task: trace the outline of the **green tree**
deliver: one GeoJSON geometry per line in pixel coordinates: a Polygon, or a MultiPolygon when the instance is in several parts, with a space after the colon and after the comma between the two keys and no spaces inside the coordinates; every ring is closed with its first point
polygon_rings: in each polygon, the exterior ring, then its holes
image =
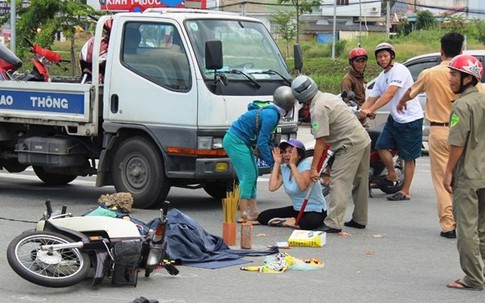
{"type": "Polygon", "coordinates": [[[416,18],[416,28],[417,30],[426,29],[431,29],[435,27],[437,22],[434,16],[430,11],[426,10],[422,10],[417,13],[416,18]]]}
{"type": "MultiPolygon", "coordinates": [[[[75,54],[74,35],[76,32],[76,27],[90,21],[87,18],[89,14],[96,14],[96,11],[83,0],[31,0],[29,6],[22,8],[22,0],[16,0],[18,16],[16,35],[21,39],[17,39],[20,43],[19,54],[21,57],[28,47],[27,43],[21,38],[26,38],[37,43],[42,46],[47,48],[51,46],[55,40],[57,33],[61,32],[71,43],[71,63],[73,67],[73,75],[75,72],[75,66],[77,66],[77,58],[75,54]]],[[[6,15],[6,20],[1,20],[5,22],[10,18],[6,15]]]]}
{"type": "Polygon", "coordinates": [[[299,27],[300,23],[300,18],[299,20],[300,15],[306,12],[311,13],[312,11],[312,7],[319,6],[321,1],[317,0],[278,0],[278,3],[281,4],[287,3],[291,3],[295,6],[296,14],[296,42],[299,43],[299,39],[300,29],[299,27]]]}
{"type": "Polygon", "coordinates": [[[473,34],[476,38],[477,40],[483,44],[485,44],[485,20],[479,19],[474,19],[473,21],[472,19],[473,30],[473,34]]]}
{"type": "Polygon", "coordinates": [[[397,30],[399,36],[405,36],[409,35],[412,31],[412,26],[409,22],[407,18],[402,18],[404,19],[401,19],[398,25],[397,30]]]}
{"type": "Polygon", "coordinates": [[[286,57],[289,57],[289,42],[294,39],[297,34],[296,23],[293,21],[296,15],[294,12],[288,11],[278,11],[276,15],[271,20],[278,25],[278,33],[280,34],[286,45],[286,57]]]}

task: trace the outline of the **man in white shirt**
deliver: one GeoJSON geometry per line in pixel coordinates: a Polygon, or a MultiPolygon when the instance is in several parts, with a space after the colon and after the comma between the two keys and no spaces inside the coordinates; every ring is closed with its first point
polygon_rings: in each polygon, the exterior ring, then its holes
{"type": "Polygon", "coordinates": [[[395,194],[387,197],[390,201],[410,200],[410,188],[414,174],[415,168],[415,159],[421,155],[422,137],[422,127],[424,114],[417,98],[411,100],[406,103],[406,109],[401,112],[397,111],[397,105],[401,98],[412,85],[414,83],[410,71],[403,65],[394,61],[395,55],[395,51],[392,45],[388,43],[379,43],[375,50],[376,61],[383,69],[376,81],[373,89],[368,98],[363,105],[360,113],[361,117],[375,117],[375,111],[390,102],[390,114],[385,126],[376,143],[376,147],[382,160],[386,166],[389,173],[383,182],[397,182],[397,177],[393,161],[393,157],[390,150],[398,150],[400,157],[405,161],[404,176],[404,183],[402,189],[395,194]]]}

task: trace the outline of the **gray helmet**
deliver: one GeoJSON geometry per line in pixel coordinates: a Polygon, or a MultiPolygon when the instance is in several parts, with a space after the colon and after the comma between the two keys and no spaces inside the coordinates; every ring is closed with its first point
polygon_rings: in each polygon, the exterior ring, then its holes
{"type": "Polygon", "coordinates": [[[295,97],[293,96],[291,88],[287,86],[280,86],[274,91],[273,98],[273,103],[283,109],[287,112],[291,111],[293,109],[295,101],[295,97]]]}
{"type": "Polygon", "coordinates": [[[293,79],[291,86],[292,92],[296,99],[301,103],[306,102],[315,96],[318,91],[317,85],[313,79],[305,75],[301,75],[293,79]]]}
{"type": "Polygon", "coordinates": [[[389,52],[391,54],[391,58],[394,59],[395,57],[395,52],[394,48],[390,43],[384,42],[377,45],[374,51],[375,55],[376,58],[377,56],[377,54],[381,51],[385,50],[389,52]]]}

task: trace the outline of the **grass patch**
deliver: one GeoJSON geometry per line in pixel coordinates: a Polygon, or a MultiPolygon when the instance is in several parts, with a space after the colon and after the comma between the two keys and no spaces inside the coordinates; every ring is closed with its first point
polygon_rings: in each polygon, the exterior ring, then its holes
{"type": "MultiPolygon", "coordinates": [[[[331,44],[320,45],[315,42],[307,41],[301,42],[304,59],[303,73],[313,78],[319,86],[322,91],[336,94],[340,94],[340,82],[349,69],[348,58],[348,54],[351,49],[358,46],[358,40],[354,39],[341,44],[340,47],[344,46],[340,52],[336,52],[336,57],[334,61],[331,57],[331,44]]],[[[382,70],[377,64],[374,55],[374,49],[376,45],[382,42],[388,42],[392,44],[396,51],[396,61],[401,62],[418,55],[440,51],[440,39],[448,30],[437,28],[437,29],[422,31],[417,31],[405,36],[400,36],[389,40],[385,34],[375,33],[370,33],[366,36],[362,38],[362,46],[367,50],[369,57],[365,74],[365,79],[369,81],[376,77],[382,70]]],[[[478,41],[479,36],[469,35],[465,36],[467,37],[466,44],[467,49],[484,49],[484,44],[478,41]]],[[[288,66],[293,67],[293,58],[287,58],[288,66]]]]}

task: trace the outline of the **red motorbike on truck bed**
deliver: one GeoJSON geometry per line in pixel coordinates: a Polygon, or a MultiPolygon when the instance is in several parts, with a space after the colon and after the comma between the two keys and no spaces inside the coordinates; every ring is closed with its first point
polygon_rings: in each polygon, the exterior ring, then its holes
{"type": "MultiPolygon", "coordinates": [[[[45,82],[50,82],[52,79],[48,67],[53,64],[59,65],[62,62],[71,62],[67,60],[63,60],[61,55],[54,51],[44,48],[37,44],[32,42],[28,39],[24,37],[24,41],[29,45],[34,56],[31,60],[32,64],[32,71],[28,71],[20,75],[17,71],[23,64],[21,60],[9,49],[3,45],[0,45],[0,80],[26,81],[45,82]]],[[[68,82],[73,82],[73,80],[69,80],[68,82]]],[[[78,80],[74,81],[78,83],[78,80]]]]}

